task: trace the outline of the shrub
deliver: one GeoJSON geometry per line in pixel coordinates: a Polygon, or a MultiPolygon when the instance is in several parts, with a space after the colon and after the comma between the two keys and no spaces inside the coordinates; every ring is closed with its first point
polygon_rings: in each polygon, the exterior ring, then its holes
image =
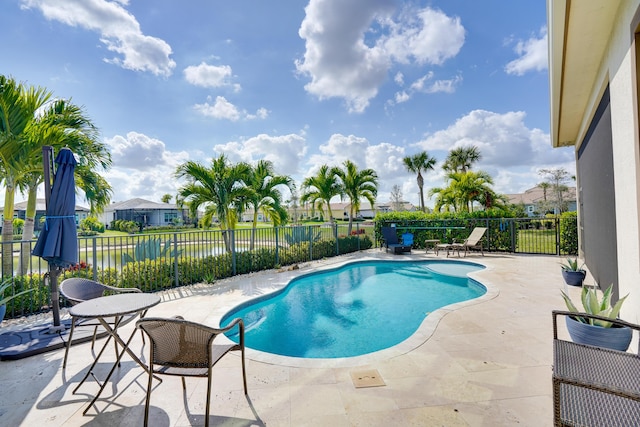
{"type": "Polygon", "coordinates": [[[18,218],[14,218],[12,222],[13,224],[13,234],[16,235],[22,235],[25,221],[22,219],[18,218]]]}
{"type": "Polygon", "coordinates": [[[262,248],[253,251],[237,252],[236,255],[236,274],[242,274],[274,268],[276,264],[275,250],[262,248]]]}
{"type": "Polygon", "coordinates": [[[359,250],[365,250],[371,248],[373,244],[372,240],[367,236],[360,238],[356,236],[350,236],[344,237],[338,239],[339,250],[339,254],[343,254],[348,253],[355,252],[359,250]]]}
{"type": "Polygon", "coordinates": [[[35,273],[30,275],[20,276],[15,276],[13,280],[12,293],[14,295],[24,291],[30,291],[24,294],[19,295],[7,302],[7,316],[14,317],[38,312],[49,305],[50,297],[50,286],[44,286],[44,274],[35,273]]]}
{"type": "Polygon", "coordinates": [[[90,216],[80,221],[79,225],[80,229],[84,232],[95,232],[104,233],[106,227],[95,217],[90,216]]]}
{"type": "Polygon", "coordinates": [[[560,249],[561,253],[572,255],[578,255],[578,233],[577,212],[563,212],[560,217],[560,249]]]}
{"type": "Polygon", "coordinates": [[[140,231],[140,225],[134,221],[122,220],[116,220],[111,222],[111,229],[128,233],[132,234],[140,231]]]}
{"type": "Polygon", "coordinates": [[[162,259],[152,261],[148,260],[137,262],[132,262],[125,264],[122,268],[122,272],[119,278],[119,287],[126,288],[139,288],[144,292],[154,292],[172,287],[174,283],[173,264],[162,259]]]}

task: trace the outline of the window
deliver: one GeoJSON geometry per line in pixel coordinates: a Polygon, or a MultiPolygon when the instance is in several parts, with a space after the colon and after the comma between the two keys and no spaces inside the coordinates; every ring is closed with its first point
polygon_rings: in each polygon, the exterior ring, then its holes
{"type": "Polygon", "coordinates": [[[165,212],[164,215],[164,222],[167,223],[171,223],[177,220],[178,215],[174,212],[165,212]]]}

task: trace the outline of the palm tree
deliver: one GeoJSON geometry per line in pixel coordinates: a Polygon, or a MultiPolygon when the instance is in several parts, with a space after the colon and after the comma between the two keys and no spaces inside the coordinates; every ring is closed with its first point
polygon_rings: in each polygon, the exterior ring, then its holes
{"type": "Polygon", "coordinates": [[[179,199],[187,203],[193,216],[201,206],[211,218],[214,213],[220,223],[227,252],[231,250],[231,242],[229,238],[228,230],[234,230],[239,217],[238,213],[242,208],[243,203],[253,195],[253,191],[246,186],[243,181],[250,175],[251,167],[245,163],[240,163],[233,165],[228,163],[226,156],[222,155],[212,161],[210,168],[193,161],[189,161],[177,167],[175,174],[177,178],[185,178],[188,182],[178,190],[179,199]]]}
{"type": "Polygon", "coordinates": [[[4,215],[2,234],[2,241],[6,244],[2,244],[2,275],[12,275],[13,265],[12,245],[7,243],[13,241],[13,215],[16,189],[22,184],[28,171],[29,159],[33,152],[25,133],[35,118],[35,112],[51,98],[51,93],[42,88],[28,87],[18,83],[13,79],[0,75],[0,176],[5,186],[4,215]]]}
{"type": "Polygon", "coordinates": [[[161,198],[161,201],[164,203],[169,203],[171,201],[172,197],[172,195],[167,193],[168,194],[164,194],[161,198]]]}
{"type": "Polygon", "coordinates": [[[350,209],[348,231],[349,236],[352,230],[353,217],[360,210],[360,199],[364,198],[368,200],[373,210],[377,192],[377,173],[372,169],[364,169],[359,171],[354,163],[347,159],[344,163],[344,169],[336,168],[335,172],[342,182],[342,192],[350,199],[350,209]]]}
{"type": "MultiPolygon", "coordinates": [[[[24,132],[24,138],[31,150],[28,163],[25,167],[25,173],[21,182],[26,189],[28,194],[25,226],[23,234],[23,240],[31,240],[33,234],[36,205],[37,187],[45,180],[42,165],[42,146],[48,145],[59,151],[64,147],[70,148],[78,158],[78,165],[75,170],[77,186],[84,191],[86,199],[90,202],[91,214],[99,213],[110,202],[112,191],[111,186],[95,171],[96,167],[106,171],[111,165],[111,157],[106,145],[99,141],[97,129],[81,108],[66,100],[59,99],[52,102],[41,111],[36,112],[36,116],[27,127],[24,132]]],[[[22,252],[22,264],[21,271],[25,273],[29,257],[28,242],[22,252]]]]}
{"type": "Polygon", "coordinates": [[[246,186],[253,190],[253,195],[249,198],[247,202],[253,209],[253,224],[250,247],[250,251],[254,249],[255,235],[257,226],[258,214],[260,210],[272,219],[274,226],[278,226],[286,220],[287,216],[286,208],[282,204],[282,195],[277,188],[282,185],[286,186],[291,190],[294,184],[292,179],[288,176],[276,175],[274,171],[273,163],[266,160],[260,160],[251,170],[245,181],[246,186]]]}
{"type": "Polygon", "coordinates": [[[330,220],[332,223],[334,220],[330,204],[330,200],[335,196],[342,194],[342,189],[334,168],[330,168],[326,165],[322,165],[315,176],[305,178],[302,184],[303,195],[301,197],[301,203],[311,202],[312,210],[315,206],[323,213],[325,203],[327,207],[330,220]]]}
{"type": "Polygon", "coordinates": [[[437,160],[425,151],[411,156],[404,157],[403,160],[405,166],[409,172],[417,173],[417,182],[420,194],[420,210],[424,212],[425,210],[423,186],[424,186],[424,180],[422,176],[422,171],[433,170],[437,160]]]}
{"type": "Polygon", "coordinates": [[[482,156],[476,146],[463,146],[450,151],[443,165],[443,170],[450,172],[466,172],[470,170],[473,164],[481,160],[482,156]]]}
{"type": "Polygon", "coordinates": [[[457,206],[461,210],[468,212],[472,211],[472,206],[474,201],[484,200],[484,193],[494,191],[488,186],[494,182],[491,177],[485,172],[481,171],[477,172],[470,171],[468,172],[451,172],[446,176],[449,180],[449,187],[457,202],[457,206]]]}
{"type": "Polygon", "coordinates": [[[457,210],[456,202],[456,198],[453,193],[453,189],[449,187],[435,187],[430,190],[429,195],[432,196],[436,196],[434,207],[434,212],[441,212],[443,208],[446,212],[455,211],[457,210]]]}

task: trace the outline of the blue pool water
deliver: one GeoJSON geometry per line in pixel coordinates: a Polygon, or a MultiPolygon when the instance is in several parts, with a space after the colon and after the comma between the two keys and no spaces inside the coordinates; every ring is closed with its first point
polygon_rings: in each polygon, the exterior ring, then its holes
{"type": "MultiPolygon", "coordinates": [[[[245,343],[247,347],[265,352],[293,357],[316,358],[351,357],[381,350],[398,344],[412,335],[431,311],[454,303],[476,298],[486,293],[486,287],[467,277],[467,273],[485,268],[477,264],[453,261],[366,261],[348,264],[338,269],[308,274],[294,279],[280,292],[242,304],[226,314],[220,322],[224,326],[232,319],[241,317],[245,324],[245,343]]],[[[229,338],[237,342],[237,335],[230,334],[229,338]]]]}

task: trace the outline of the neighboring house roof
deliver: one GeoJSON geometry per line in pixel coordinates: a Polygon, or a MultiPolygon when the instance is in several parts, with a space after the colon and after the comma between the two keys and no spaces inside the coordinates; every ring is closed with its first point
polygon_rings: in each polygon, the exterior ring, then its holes
{"type": "MultiPolygon", "coordinates": [[[[533,205],[544,201],[544,191],[541,187],[537,186],[527,190],[523,193],[517,194],[507,194],[506,196],[510,203],[516,204],[533,205]]],[[[569,187],[567,191],[564,192],[564,200],[568,202],[571,201],[576,201],[576,187],[569,187]]],[[[547,200],[553,200],[553,195],[551,189],[547,189],[547,200]]]]}
{"type": "Polygon", "coordinates": [[[115,202],[106,207],[105,206],[105,211],[126,210],[139,210],[168,209],[177,209],[175,204],[164,203],[160,203],[154,202],[139,198],[135,198],[120,202],[115,202]]]}
{"type": "MultiPolygon", "coordinates": [[[[384,211],[393,210],[393,202],[390,201],[385,203],[375,203],[372,208],[369,202],[364,199],[360,204],[359,210],[362,211],[372,210],[377,211],[383,210],[384,211]]],[[[410,211],[415,210],[415,206],[409,202],[402,202],[403,210],[410,211]]],[[[345,205],[339,209],[341,209],[345,211],[349,211],[351,204],[349,203],[343,203],[341,204],[332,204],[332,210],[335,210],[334,206],[345,205]]]]}
{"type": "MultiPolygon", "coordinates": [[[[46,211],[46,206],[45,199],[36,199],[36,211],[46,211]]],[[[14,211],[26,211],[27,205],[27,201],[23,201],[14,204],[14,211]]],[[[84,211],[89,212],[91,209],[78,205],[75,206],[75,211],[84,211]]],[[[0,211],[4,210],[2,208],[0,211]]]]}
{"type": "Polygon", "coordinates": [[[620,5],[620,1],[585,1],[547,0],[549,56],[551,122],[551,140],[554,147],[573,145],[582,138],[586,130],[583,125],[585,114],[589,116],[588,108],[594,84],[597,80],[603,58],[605,54],[620,5]]]}

